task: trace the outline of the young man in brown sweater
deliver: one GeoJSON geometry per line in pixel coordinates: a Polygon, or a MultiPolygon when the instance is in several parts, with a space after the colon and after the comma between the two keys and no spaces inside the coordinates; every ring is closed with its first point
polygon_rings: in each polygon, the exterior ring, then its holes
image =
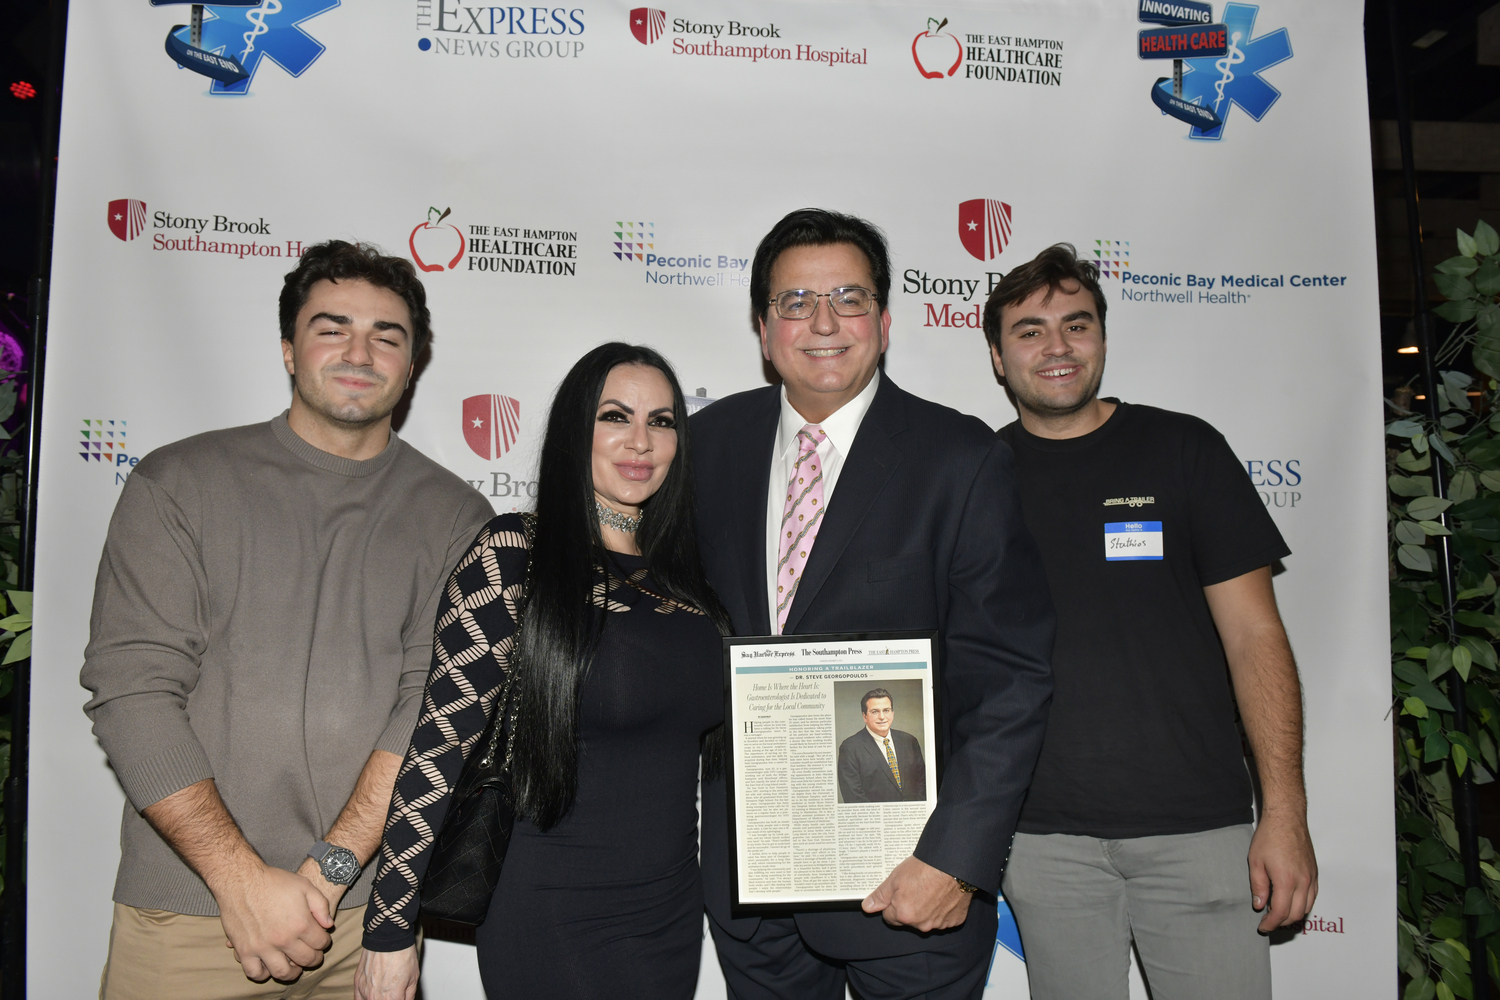
{"type": "Polygon", "coordinates": [[[127,481],[111,522],[98,576],[82,683],[93,695],[85,710],[127,795],[109,955],[101,984],[102,1000],[351,996],[368,885],[361,870],[377,848],[396,772],[413,727],[428,666],[435,610],[449,571],[493,510],[478,492],[395,436],[390,418],[431,335],[425,293],[409,262],[333,240],[310,248],[285,281],[280,301],[282,351],[293,385],[290,409],[267,423],[207,433],[166,446],[143,459],[127,481]]]}

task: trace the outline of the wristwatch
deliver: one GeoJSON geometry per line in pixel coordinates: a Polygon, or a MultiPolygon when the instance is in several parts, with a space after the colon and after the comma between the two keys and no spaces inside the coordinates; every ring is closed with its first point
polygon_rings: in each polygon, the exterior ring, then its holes
{"type": "Polygon", "coordinates": [[[954,879],[957,884],[960,891],[967,894],[971,894],[978,891],[978,887],[954,876],[954,879]]]}
{"type": "Polygon", "coordinates": [[[361,869],[356,856],[350,849],[330,844],[322,840],[317,840],[307,854],[318,862],[323,878],[333,884],[347,886],[352,884],[359,876],[361,869]]]}

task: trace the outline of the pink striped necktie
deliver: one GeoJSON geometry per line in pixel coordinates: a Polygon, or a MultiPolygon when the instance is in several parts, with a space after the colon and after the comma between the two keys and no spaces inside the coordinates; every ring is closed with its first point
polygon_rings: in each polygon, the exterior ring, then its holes
{"type": "Polygon", "coordinates": [[[816,451],[818,444],[826,438],[825,432],[817,425],[807,424],[798,433],[799,451],[794,469],[789,479],[781,527],[777,573],[777,634],[781,634],[800,582],[824,512],[824,495],[821,462],[816,451]]]}

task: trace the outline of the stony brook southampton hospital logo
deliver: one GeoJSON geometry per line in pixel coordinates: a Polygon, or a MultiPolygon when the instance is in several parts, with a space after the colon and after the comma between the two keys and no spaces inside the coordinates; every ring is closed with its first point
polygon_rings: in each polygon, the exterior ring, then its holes
{"type": "MultiPolygon", "coordinates": [[[[245,96],[262,62],[267,58],[293,77],[300,77],[323,53],[326,47],[306,31],[303,23],[340,5],[340,0],[227,0],[218,4],[192,3],[190,24],[171,26],[164,45],[168,55],[180,67],[211,78],[210,94],[216,96],[245,96]]],[[[192,0],[151,0],[152,6],[183,5],[192,0]]]]}
{"type": "Polygon", "coordinates": [[[475,454],[486,460],[499,459],[509,451],[518,438],[520,402],[516,399],[496,394],[470,396],[462,401],[463,431],[466,442],[475,454]]]}
{"type": "Polygon", "coordinates": [[[972,199],[959,204],[959,237],[965,249],[976,259],[982,261],[992,260],[1003,252],[1011,237],[1011,220],[1012,210],[1009,204],[993,199],[972,199]]]}
{"type": "Polygon", "coordinates": [[[116,199],[107,204],[107,223],[110,230],[119,240],[129,242],[139,236],[144,230],[146,218],[146,204],[142,201],[131,199],[116,199]]]}
{"type": "Polygon", "coordinates": [[[630,29],[637,41],[644,45],[652,44],[660,38],[665,31],[666,11],[642,7],[630,10],[630,29]]]}

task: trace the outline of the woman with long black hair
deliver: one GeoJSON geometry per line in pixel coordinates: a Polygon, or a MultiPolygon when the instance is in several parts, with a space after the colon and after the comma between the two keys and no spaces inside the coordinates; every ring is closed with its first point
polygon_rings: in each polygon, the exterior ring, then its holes
{"type": "Polygon", "coordinates": [[[593,998],[690,998],[695,990],[702,944],[702,896],[698,864],[696,793],[704,737],[722,722],[721,634],[728,622],[702,574],[692,522],[691,472],[683,395],[669,363],[651,349],[610,342],[586,354],[563,379],[553,402],[540,461],[535,528],[529,550],[522,516],[508,513],[489,522],[449,579],[434,636],[434,654],[417,727],[397,778],[369,904],[357,992],[361,1000],[411,1000],[419,975],[415,941],[420,883],[458,775],[494,711],[506,672],[514,670],[515,738],[511,770],[518,814],[501,876],[476,939],[481,976],[489,1000],[593,998]]]}

